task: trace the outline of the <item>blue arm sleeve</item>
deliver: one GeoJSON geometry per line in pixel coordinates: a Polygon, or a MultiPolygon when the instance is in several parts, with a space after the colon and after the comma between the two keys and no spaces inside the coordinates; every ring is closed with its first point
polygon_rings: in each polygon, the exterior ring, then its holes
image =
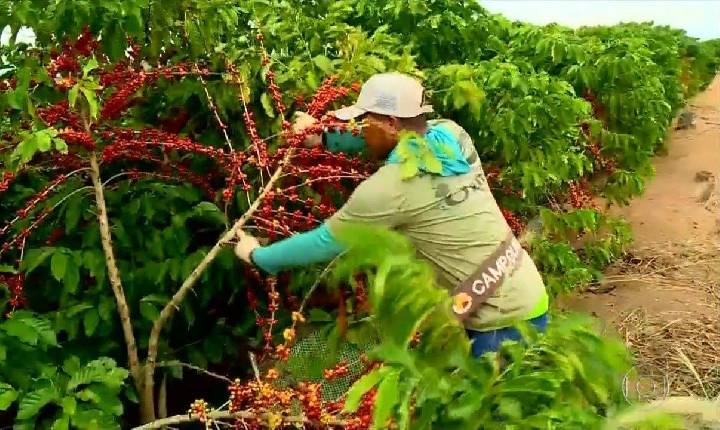
{"type": "Polygon", "coordinates": [[[324,145],[327,150],[331,152],[342,152],[348,154],[357,154],[362,152],[366,149],[366,144],[364,140],[361,136],[354,136],[349,132],[340,133],[338,132],[324,132],[323,137],[324,145]]]}
{"type": "Polygon", "coordinates": [[[319,227],[307,232],[298,234],[265,247],[256,248],[252,254],[252,260],[258,267],[270,274],[276,274],[280,271],[289,267],[306,265],[329,261],[344,251],[345,247],[339,244],[332,235],[325,223],[319,227]]]}

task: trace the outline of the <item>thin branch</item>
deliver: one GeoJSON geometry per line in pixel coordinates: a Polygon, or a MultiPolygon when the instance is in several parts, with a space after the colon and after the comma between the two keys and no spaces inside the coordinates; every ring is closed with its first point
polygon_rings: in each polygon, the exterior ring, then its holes
{"type": "Polygon", "coordinates": [[[330,271],[334,265],[336,261],[340,258],[342,254],[337,256],[332,260],[328,264],[316,279],[311,288],[307,291],[299,308],[298,312],[302,314],[307,303],[321,282],[330,271]]]}
{"type": "MultiPolygon", "coordinates": [[[[240,99],[242,103],[245,115],[249,115],[250,113],[249,109],[247,105],[243,89],[244,82],[240,79],[238,80],[238,85],[240,93],[240,99]]],[[[260,158],[260,153],[258,147],[255,145],[253,145],[259,162],[260,158]]],[[[262,174],[262,169],[258,169],[261,173],[259,176],[261,183],[264,186],[262,174]]]]}
{"type": "Polygon", "coordinates": [[[167,373],[163,373],[162,379],[160,388],[158,396],[158,417],[162,419],[168,417],[167,408],[167,373]]]}
{"type": "Polygon", "coordinates": [[[169,361],[167,362],[160,362],[156,364],[156,368],[163,367],[177,367],[186,368],[208,376],[212,377],[216,379],[221,380],[227,383],[231,383],[234,381],[227,377],[207,370],[197,366],[191,364],[178,361],[169,361]]]}
{"type": "Polygon", "coordinates": [[[91,170],[90,174],[93,185],[98,211],[97,215],[105,260],[111,287],[114,293],[127,349],[129,368],[136,386],[140,390],[142,380],[137,348],[130,317],[130,313],[122,285],[118,267],[114,255],[106,205],[101,180],[99,166],[96,153],[92,152],[90,158],[91,170]]]}
{"type": "Polygon", "coordinates": [[[91,186],[84,186],[73,191],[65,196],[51,207],[50,212],[54,211],[57,207],[76,194],[81,193],[79,192],[90,190],[94,188],[91,186]]]}
{"type": "Polygon", "coordinates": [[[217,108],[210,95],[206,82],[203,78],[198,65],[195,61],[193,64],[198,76],[200,82],[211,110],[218,125],[223,134],[226,143],[231,154],[235,152],[234,151],[231,141],[227,132],[227,127],[220,117],[217,108]]]}
{"type": "Polygon", "coordinates": [[[301,188],[315,182],[329,181],[339,179],[363,179],[366,177],[359,175],[342,175],[330,176],[308,179],[297,185],[287,187],[282,189],[282,191],[290,191],[294,189],[301,188]]]}
{"type": "MultiPolygon", "coordinates": [[[[272,176],[250,207],[235,223],[229,230],[222,235],[218,241],[191,273],[171,299],[165,306],[154,323],[149,337],[147,358],[144,370],[144,379],[143,383],[144,397],[147,401],[154,402],[153,394],[154,386],[154,376],[160,336],[166,323],[179,307],[187,294],[193,287],[210,264],[226,244],[233,240],[236,235],[236,231],[244,226],[258,208],[263,200],[265,195],[274,188],[275,183],[281,175],[284,168],[294,154],[294,149],[290,148],[272,176]]],[[[143,418],[148,421],[154,417],[154,404],[143,418]],[[149,412],[153,411],[152,416],[149,412]]]]}
{"type": "Polygon", "coordinates": [[[252,351],[248,353],[250,361],[253,371],[255,377],[257,381],[257,382],[261,382],[261,379],[258,364],[257,366],[257,361],[254,353],[252,351]]]}
{"type": "Polygon", "coordinates": [[[104,182],[102,183],[103,187],[106,187],[109,183],[118,178],[124,176],[133,174],[130,172],[121,172],[111,177],[104,182]]]}
{"type": "Polygon", "coordinates": [[[22,243],[20,247],[20,261],[22,261],[24,257],[24,251],[26,242],[26,238],[23,238],[22,243]]]}
{"type": "MultiPolygon", "coordinates": [[[[191,415],[178,415],[150,422],[141,426],[135,427],[131,430],[145,430],[160,429],[166,426],[199,421],[199,417],[195,415],[191,415]]],[[[270,414],[257,414],[246,411],[242,411],[233,413],[228,411],[214,411],[207,414],[208,418],[214,421],[221,420],[246,419],[259,419],[264,421],[268,419],[270,414]]],[[[302,416],[283,416],[283,423],[303,425],[308,422],[306,418],[302,416]]],[[[341,420],[327,424],[337,426],[342,424],[341,420]]]]}
{"type": "MultiPolygon", "coordinates": [[[[74,175],[86,170],[91,170],[88,168],[81,168],[73,171],[65,175],[65,179],[52,186],[48,187],[45,191],[50,192],[62,185],[69,179],[74,175]]],[[[0,235],[5,233],[13,224],[22,219],[20,216],[15,216],[14,218],[6,222],[4,226],[0,230],[0,235]]],[[[69,195],[63,198],[60,202],[65,201],[69,195]]],[[[56,205],[52,207],[51,211],[57,207],[57,203],[56,205]]],[[[74,192],[70,194],[71,196],[74,192]]]]}

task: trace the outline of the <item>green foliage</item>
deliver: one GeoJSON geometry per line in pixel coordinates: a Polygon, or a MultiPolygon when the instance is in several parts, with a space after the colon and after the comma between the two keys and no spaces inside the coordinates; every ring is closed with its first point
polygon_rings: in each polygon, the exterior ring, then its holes
{"type": "Polygon", "coordinates": [[[31,132],[22,131],[20,134],[20,142],[10,156],[10,166],[20,166],[27,163],[32,160],[36,153],[41,152],[47,152],[53,149],[53,148],[62,153],[67,153],[68,148],[66,143],[61,139],[56,137],[58,134],[57,130],[50,128],[45,128],[31,132]]]}
{"type": "MultiPolygon", "coordinates": [[[[569,211],[553,203],[566,199],[568,184],[583,178],[591,180],[596,194],[621,205],[642,192],[652,172],[651,157],[662,145],[671,119],[689,97],[707,85],[720,67],[720,41],[699,42],[678,30],[643,23],[579,29],[512,23],[486,12],[478,3],[447,0],[332,1],[247,0],[242,2],[178,0],[76,0],[70,1],[12,0],[0,6],[0,29],[9,25],[14,36],[21,26],[31,26],[37,38],[34,48],[16,42],[0,47],[0,81],[13,80],[15,86],[0,91],[0,154],[2,170],[25,170],[0,199],[0,223],[10,220],[27,199],[46,186],[52,177],[31,168],[34,160],[68,148],[55,130],[38,126],[35,109],[65,100],[92,118],[109,95],[98,88],[97,72],[107,66],[90,59],[67,92],[54,91],[45,67],[63,40],[77,37],[85,25],[102,39],[102,53],[115,62],[123,58],[131,38],[147,65],[197,62],[220,74],[232,62],[243,79],[243,92],[255,114],[261,136],[275,135],[281,122],[271,107],[263,79],[265,68],[257,54],[255,32],[260,26],[285,103],[293,112],[293,97],[317,89],[325,76],[335,73],[343,84],[364,80],[374,73],[395,70],[423,78],[438,115],[458,121],[471,135],[485,167],[499,169],[498,202],[525,219],[541,217],[545,226],[532,245],[533,256],[552,292],[567,292],[596,279],[602,266],[618,256],[630,238],[627,227],[591,210],[569,211]],[[591,144],[615,164],[615,171],[605,171],[589,152],[591,144]]],[[[610,404],[590,388],[570,390],[555,371],[574,369],[569,379],[583,385],[576,366],[548,353],[561,345],[560,334],[532,341],[536,352],[510,366],[542,362],[550,383],[537,389],[537,410],[528,413],[525,399],[501,397],[495,386],[511,382],[496,375],[488,362],[467,364],[467,343],[462,330],[437,311],[445,293],[427,291],[411,295],[395,286],[399,279],[422,292],[431,276],[429,269],[411,259],[399,241],[388,259],[361,244],[355,261],[335,273],[346,276],[355,264],[372,270],[375,315],[395,315],[392,332],[385,335],[381,356],[395,373],[385,375],[382,396],[392,408],[377,411],[380,420],[389,412],[406,424],[409,393],[419,393],[425,421],[449,429],[464,416],[510,416],[517,428],[528,428],[562,419],[595,420],[600,405],[610,404]],[[421,323],[433,328],[424,331],[434,349],[407,349],[407,339],[421,323]],[[564,395],[587,402],[589,416],[574,416],[556,400],[564,395]],[[463,389],[480,397],[485,386],[494,394],[461,402],[463,389]],[[440,370],[449,366],[460,371],[448,380],[440,370]],[[470,386],[488,375],[496,382],[470,386]],[[438,354],[438,345],[445,345],[447,354],[438,354]],[[443,401],[452,407],[438,413],[443,401]],[[554,407],[559,417],[547,418],[554,407]],[[438,389],[424,394],[420,387],[438,389]]],[[[23,317],[2,321],[2,335],[26,348],[77,357],[85,364],[102,355],[126,361],[116,308],[106,272],[93,201],[82,180],[72,178],[60,185],[32,214],[54,207],[47,220],[26,240],[20,264],[3,256],[3,270],[25,272],[29,307],[53,324],[51,329],[23,317]],[[64,234],[50,245],[47,238],[57,230],[64,234]]],[[[225,208],[217,196],[205,196],[191,184],[169,184],[152,179],[134,180],[109,167],[102,172],[114,247],[140,350],[147,348],[145,335],[162,307],[224,229],[249,206],[237,200],[225,208]]],[[[222,251],[168,326],[160,346],[160,360],[179,360],[201,366],[221,362],[242,364],[239,345],[260,343],[245,297],[248,281],[239,275],[240,265],[230,249],[222,251]]],[[[136,104],[117,124],[127,128],[154,127],[184,111],[189,116],[180,133],[207,146],[224,146],[224,138],[213,123],[214,114],[197,79],[163,80],[137,94],[136,104]]],[[[15,407],[30,392],[37,402],[77,411],[67,424],[91,423],[93,415],[80,410],[94,401],[92,395],[67,392],[67,381],[54,391],[6,380],[0,389],[0,406],[15,407]]],[[[248,145],[237,96],[239,88],[213,74],[206,86],[235,146],[248,145]]],[[[556,331],[573,339],[593,338],[595,344],[578,343],[577,356],[586,357],[600,342],[581,323],[559,323],[556,331]]],[[[42,375],[35,367],[45,361],[20,360],[0,366],[0,374],[16,367],[18,375],[42,375]]],[[[423,163],[432,171],[438,166],[422,152],[407,168],[409,176],[423,163]]],[[[298,275],[293,279],[292,292],[301,295],[313,282],[298,275]]],[[[30,226],[28,218],[14,224],[3,241],[30,226]]],[[[200,159],[178,159],[200,173],[207,170],[200,159]]],[[[596,360],[609,365],[611,359],[601,353],[596,360]]]]}
{"type": "Polygon", "coordinates": [[[25,311],[17,311],[8,319],[0,323],[0,357],[4,363],[0,371],[0,411],[15,416],[15,428],[90,429],[120,429],[120,418],[124,409],[120,398],[129,372],[117,366],[114,360],[104,357],[83,363],[79,357],[68,353],[58,342],[54,328],[49,320],[25,311]]]}
{"type": "Polygon", "coordinates": [[[68,98],[69,106],[73,109],[77,107],[78,94],[82,94],[85,109],[81,110],[88,112],[91,120],[97,119],[98,113],[98,102],[96,94],[96,90],[101,88],[97,81],[94,77],[87,74],[98,67],[97,59],[93,58],[85,64],[82,70],[82,76],[78,81],[68,92],[68,98]]]}
{"type": "Polygon", "coordinates": [[[442,65],[431,79],[433,87],[450,88],[446,94],[438,92],[434,99],[434,105],[441,107],[441,113],[456,118],[472,135],[481,158],[486,163],[497,163],[506,167],[503,174],[508,182],[523,190],[527,205],[540,204],[547,201],[547,196],[557,192],[568,182],[592,171],[592,163],[584,152],[584,145],[580,138],[579,124],[590,119],[589,105],[575,96],[572,87],[566,82],[543,73],[525,73],[514,64],[495,61],[488,61],[473,65],[442,65]]]}
{"type": "Polygon", "coordinates": [[[540,209],[540,215],[543,233],[530,240],[531,251],[534,261],[543,274],[548,288],[554,294],[568,293],[599,279],[602,275],[599,269],[620,258],[626,246],[633,240],[629,225],[625,221],[610,217],[592,209],[584,209],[561,212],[555,212],[548,209],[540,209]]]}
{"type": "Polygon", "coordinates": [[[629,367],[628,355],[620,341],[601,338],[587,319],[577,316],[554,315],[547,334],[539,335],[523,325],[524,342],[509,342],[498,352],[477,359],[470,357],[467,336],[450,311],[450,295],[436,287],[426,265],[415,259],[412,248],[403,237],[394,233],[366,227],[354,227],[340,233],[341,240],[352,247],[338,264],[335,275],[339,280],[351,275],[354,269],[363,269],[369,276],[369,295],[372,308],[372,325],[376,327],[380,338],[379,345],[369,354],[384,364],[357,381],[348,394],[345,408],[349,411],[357,409],[361,395],[374,387],[378,388],[373,428],[380,428],[391,415],[400,428],[535,429],[556,428],[561,429],[600,428],[608,412],[622,405],[621,376],[629,367]],[[409,341],[416,329],[422,333],[420,344],[412,347],[409,341]]]}

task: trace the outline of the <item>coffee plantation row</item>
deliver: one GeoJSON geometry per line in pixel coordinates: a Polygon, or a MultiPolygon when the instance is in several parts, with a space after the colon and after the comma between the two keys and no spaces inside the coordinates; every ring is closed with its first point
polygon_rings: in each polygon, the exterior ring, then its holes
{"type": "Polygon", "coordinates": [[[320,120],[318,127],[350,128],[323,115],[353,100],[361,83],[372,74],[393,69],[422,78],[438,115],[455,120],[471,134],[503,214],[535,258],[552,293],[568,293],[598,279],[604,266],[619,257],[632,236],[627,224],[606,214],[605,205],[625,204],[641,193],[653,172],[652,157],[663,146],[670,124],[690,97],[707,86],[720,67],[720,40],[701,42],[678,30],[646,23],[574,29],[511,22],[471,1],[429,0],[350,1],[92,0],[63,1],[11,0],[0,10],[0,28],[32,28],[34,44],[10,42],[0,48],[0,283],[2,287],[0,337],[0,424],[16,428],[91,429],[129,428],[145,422],[148,429],[199,421],[204,429],[227,424],[241,429],[304,426],[308,428],[557,428],[679,428],[676,420],[652,413],[639,413],[628,405],[619,385],[632,360],[620,342],[599,336],[584,318],[557,315],[544,337],[527,332],[527,345],[509,344],[498,355],[472,360],[464,331],[443,311],[450,301],[402,237],[370,229],[346,235],[352,250],[330,265],[266,277],[240,263],[229,246],[240,226],[271,240],[313,228],[334,212],[373,167],[367,160],[300,146],[305,134],[292,132],[292,113],[304,110],[320,120]],[[323,349],[320,356],[300,356],[295,344],[311,333],[321,333],[323,349]],[[349,344],[363,354],[351,364],[338,352],[349,344]],[[328,397],[330,383],[347,388],[357,380],[345,397],[328,397]]]}

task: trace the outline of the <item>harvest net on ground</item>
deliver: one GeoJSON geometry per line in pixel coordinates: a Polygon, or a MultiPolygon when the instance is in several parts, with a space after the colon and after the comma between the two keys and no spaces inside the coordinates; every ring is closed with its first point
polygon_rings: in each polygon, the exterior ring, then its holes
{"type": "Polygon", "coordinates": [[[276,383],[281,387],[292,386],[300,382],[316,382],[321,384],[321,392],[324,401],[335,401],[344,396],[355,381],[368,369],[363,360],[363,354],[376,345],[377,339],[369,338],[363,339],[363,343],[357,344],[344,340],[331,344],[326,333],[316,330],[299,339],[291,349],[290,355],[286,363],[278,365],[282,368],[281,377],[276,383]],[[324,371],[335,367],[340,363],[344,364],[348,370],[345,376],[330,379],[324,378],[324,371]]]}

